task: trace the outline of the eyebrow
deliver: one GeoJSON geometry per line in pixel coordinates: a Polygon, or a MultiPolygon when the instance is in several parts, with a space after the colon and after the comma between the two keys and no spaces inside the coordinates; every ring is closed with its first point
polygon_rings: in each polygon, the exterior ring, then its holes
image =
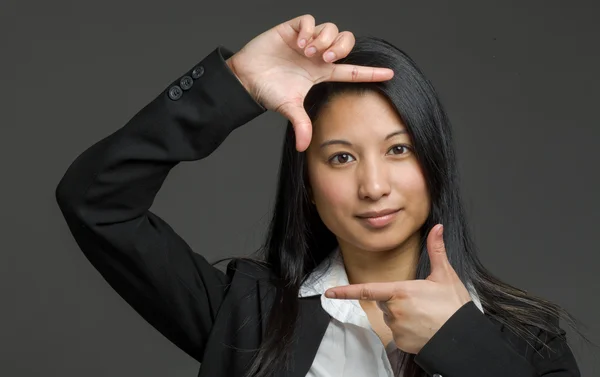
{"type": "MultiPolygon", "coordinates": [[[[339,144],[343,145],[352,146],[352,143],[346,140],[340,139],[331,139],[321,143],[320,148],[323,148],[330,145],[339,144]]],[[[384,140],[387,140],[395,136],[402,134],[407,134],[407,130],[403,129],[391,133],[386,136],[384,140]]]]}

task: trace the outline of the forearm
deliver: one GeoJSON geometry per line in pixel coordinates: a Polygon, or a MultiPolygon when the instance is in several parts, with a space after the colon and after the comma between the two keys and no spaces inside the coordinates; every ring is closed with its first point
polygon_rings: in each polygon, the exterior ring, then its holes
{"type": "Polygon", "coordinates": [[[556,338],[550,339],[548,346],[554,350],[543,357],[525,342],[517,340],[512,333],[504,334],[482,313],[475,306],[473,302],[469,302],[453,315],[421,350],[415,360],[425,371],[432,375],[437,373],[444,377],[478,377],[484,375],[488,377],[539,377],[543,376],[562,377],[579,377],[579,372],[575,359],[563,340],[556,338]],[[506,337],[511,337],[514,344],[510,344],[506,337]]]}
{"type": "MultiPolygon", "coordinates": [[[[92,146],[79,156],[69,168],[57,188],[57,196],[62,208],[76,208],[80,215],[95,211],[99,222],[113,221],[120,222],[139,216],[149,208],[157,192],[171,169],[179,162],[197,160],[205,157],[214,151],[234,129],[246,123],[264,111],[250,96],[223,61],[231,54],[226,50],[221,48],[225,56],[221,57],[218,51],[214,51],[202,62],[203,74],[194,80],[191,89],[182,92],[180,99],[174,100],[169,97],[169,89],[179,84],[179,79],[175,81],[151,102],[142,109],[123,127],[92,146]]],[[[192,76],[193,68],[181,77],[192,76]]]]}
{"type": "Polygon", "coordinates": [[[175,100],[169,96],[169,90],[180,81],[175,81],[156,98],[133,117],[126,125],[84,151],[70,166],[56,189],[57,200],[72,233],[82,252],[105,279],[139,314],[175,344],[200,362],[217,312],[224,298],[228,277],[209,263],[201,254],[193,252],[184,240],[164,221],[149,210],[157,193],[171,169],[181,161],[199,160],[213,152],[231,131],[247,122],[264,111],[249,95],[229,70],[216,50],[200,63],[204,68],[204,74],[194,79],[192,87],[175,100]]]}

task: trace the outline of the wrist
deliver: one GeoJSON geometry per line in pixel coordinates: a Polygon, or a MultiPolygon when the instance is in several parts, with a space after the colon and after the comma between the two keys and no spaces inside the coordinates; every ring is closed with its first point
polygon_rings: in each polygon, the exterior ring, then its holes
{"type": "Polygon", "coordinates": [[[226,63],[229,68],[240,83],[245,88],[248,93],[252,94],[249,87],[240,76],[237,71],[234,60],[235,55],[232,56],[226,60],[226,63]]]}

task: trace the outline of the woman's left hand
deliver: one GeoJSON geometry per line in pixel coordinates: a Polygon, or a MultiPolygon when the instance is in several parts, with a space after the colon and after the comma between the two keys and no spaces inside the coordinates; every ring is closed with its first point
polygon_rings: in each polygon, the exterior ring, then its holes
{"type": "Polygon", "coordinates": [[[357,284],[332,288],[325,292],[326,297],[340,299],[371,300],[377,301],[378,307],[383,311],[384,321],[392,331],[395,343],[398,348],[408,353],[417,354],[421,349],[456,311],[471,300],[470,294],[448,261],[443,239],[443,226],[439,224],[427,235],[427,247],[431,265],[431,273],[426,279],[391,282],[357,284]],[[335,297],[331,297],[330,293],[335,293],[335,297]]]}

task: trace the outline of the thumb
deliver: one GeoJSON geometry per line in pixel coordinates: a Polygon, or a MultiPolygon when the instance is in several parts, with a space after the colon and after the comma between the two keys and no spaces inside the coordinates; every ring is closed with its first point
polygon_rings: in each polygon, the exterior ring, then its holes
{"type": "Polygon", "coordinates": [[[307,149],[310,143],[312,135],[312,123],[302,104],[298,104],[289,102],[288,103],[282,104],[278,110],[284,116],[291,121],[294,129],[296,141],[296,149],[301,152],[307,149]]]}
{"type": "Polygon", "coordinates": [[[447,281],[450,275],[449,273],[452,268],[448,260],[443,237],[443,232],[444,228],[442,224],[437,224],[429,233],[427,239],[427,249],[431,264],[431,272],[429,276],[432,280],[441,282],[443,281],[447,281]]]}

